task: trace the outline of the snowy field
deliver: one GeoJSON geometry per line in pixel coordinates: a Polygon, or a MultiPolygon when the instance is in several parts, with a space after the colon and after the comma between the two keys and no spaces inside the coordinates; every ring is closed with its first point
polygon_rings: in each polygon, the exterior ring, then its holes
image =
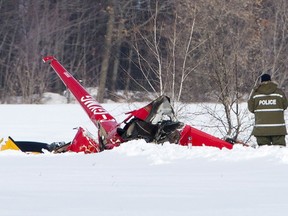
{"type": "MultiPolygon", "coordinates": [[[[189,148],[172,144],[156,145],[139,140],[126,143],[115,149],[96,154],[69,153],[61,154],[54,154],[48,153],[35,155],[14,151],[6,151],[0,152],[0,216],[77,216],[81,215],[86,216],[112,216],[173,216],[191,215],[198,216],[271,216],[286,215],[288,210],[288,149],[276,147],[262,147],[257,149],[238,146],[231,150],[202,147],[193,147],[189,148]]],[[[39,142],[71,141],[76,133],[73,127],[82,126],[96,135],[96,130],[82,109],[79,104],[48,104],[46,105],[0,105],[1,121],[0,136],[6,140],[9,135],[16,140],[41,141],[39,142]]],[[[137,108],[130,104],[104,104],[105,108],[120,121],[124,118],[123,112],[137,108]]]]}

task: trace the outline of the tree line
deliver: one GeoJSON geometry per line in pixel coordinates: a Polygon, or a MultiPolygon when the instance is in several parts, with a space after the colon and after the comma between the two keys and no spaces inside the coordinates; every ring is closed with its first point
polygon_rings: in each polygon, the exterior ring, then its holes
{"type": "Polygon", "coordinates": [[[215,101],[224,104],[228,114],[233,104],[246,100],[258,77],[264,72],[268,72],[284,88],[287,83],[287,52],[288,46],[287,0],[121,0],[0,0],[0,103],[13,103],[16,98],[21,98],[20,103],[39,103],[44,92],[53,92],[62,93],[65,89],[61,81],[48,65],[43,64],[41,58],[47,55],[53,55],[86,87],[98,87],[97,98],[101,103],[106,99],[117,100],[121,97],[131,99],[128,92],[135,91],[140,92],[133,100],[144,100],[147,93],[166,94],[174,101],[191,102],[215,101]],[[123,94],[117,94],[121,90],[123,94]]]}

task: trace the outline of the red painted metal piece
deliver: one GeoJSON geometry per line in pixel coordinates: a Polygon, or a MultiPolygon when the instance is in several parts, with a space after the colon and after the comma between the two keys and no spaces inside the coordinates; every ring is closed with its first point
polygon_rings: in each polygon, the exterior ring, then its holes
{"type": "Polygon", "coordinates": [[[189,145],[194,146],[205,146],[216,147],[221,149],[223,148],[232,149],[233,147],[234,146],[230,143],[204,132],[192,127],[193,126],[187,125],[185,125],[181,132],[179,143],[180,145],[187,146],[189,145]]]}
{"type": "Polygon", "coordinates": [[[96,153],[101,151],[101,148],[99,143],[86,131],[81,127],[80,126],[71,144],[67,149],[67,151],[79,152],[90,153],[96,153]]]}
{"type": "Polygon", "coordinates": [[[75,97],[87,114],[93,123],[95,124],[99,131],[99,142],[102,142],[108,148],[115,145],[119,145],[123,141],[121,137],[117,134],[117,130],[118,124],[114,117],[109,114],[85,89],[65,68],[61,65],[55,57],[51,56],[43,57],[43,62],[50,62],[51,66],[60,78],[62,81],[75,97]]]}

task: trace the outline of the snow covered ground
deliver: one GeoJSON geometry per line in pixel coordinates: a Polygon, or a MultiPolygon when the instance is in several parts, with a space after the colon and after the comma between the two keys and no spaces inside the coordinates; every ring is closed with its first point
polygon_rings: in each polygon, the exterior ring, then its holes
{"type": "MultiPolygon", "coordinates": [[[[35,155],[14,151],[6,151],[0,152],[0,216],[61,216],[65,215],[74,216],[106,215],[129,216],[161,216],[183,215],[210,216],[274,216],[287,214],[288,208],[288,149],[276,147],[262,147],[257,149],[238,146],[231,150],[202,147],[186,147],[169,144],[160,145],[148,144],[140,140],[126,143],[117,148],[97,154],[66,153],[57,155],[48,153],[35,155]]],[[[71,141],[76,133],[74,127],[83,126],[96,135],[96,130],[82,109],[79,104],[47,104],[45,105],[0,105],[0,136],[6,140],[9,135],[16,140],[40,141],[49,143],[56,141],[71,141]]],[[[130,104],[104,104],[105,108],[118,119],[124,119],[124,112],[136,108],[130,104]]]]}

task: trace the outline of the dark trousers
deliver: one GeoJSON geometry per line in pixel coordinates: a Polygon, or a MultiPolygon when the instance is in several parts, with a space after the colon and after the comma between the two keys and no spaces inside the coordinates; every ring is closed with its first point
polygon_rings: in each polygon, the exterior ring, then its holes
{"type": "Polygon", "coordinates": [[[285,135],[280,135],[282,136],[256,136],[257,142],[259,146],[268,145],[275,145],[286,146],[285,135]]]}

